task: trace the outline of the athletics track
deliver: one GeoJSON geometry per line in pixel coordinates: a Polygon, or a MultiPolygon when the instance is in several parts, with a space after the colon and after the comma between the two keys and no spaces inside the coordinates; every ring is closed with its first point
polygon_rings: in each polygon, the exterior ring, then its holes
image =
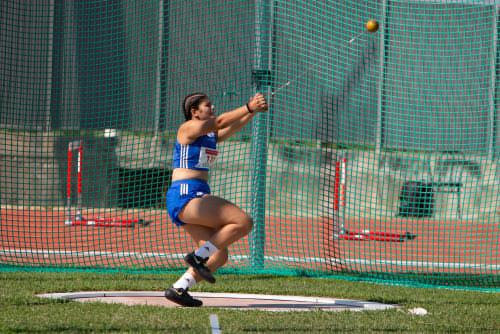
{"type": "MultiPolygon", "coordinates": [[[[416,234],[416,239],[397,242],[342,240],[333,237],[333,223],[330,218],[270,217],[266,218],[265,268],[292,268],[333,272],[344,270],[359,272],[378,272],[382,273],[399,272],[482,274],[498,274],[500,270],[498,247],[498,224],[460,221],[449,221],[439,222],[427,219],[410,219],[392,218],[382,221],[363,219],[351,219],[345,222],[346,227],[357,230],[382,230],[386,232],[410,232],[416,234]]],[[[142,218],[150,223],[146,226],[115,227],[65,226],[64,209],[23,208],[2,208],[0,228],[0,263],[17,265],[40,266],[127,268],[165,268],[184,267],[182,256],[193,248],[191,241],[180,229],[171,224],[165,212],[160,210],[144,211],[132,210],[101,213],[126,219],[142,218]]],[[[230,248],[230,260],[227,266],[240,267],[249,266],[249,240],[245,238],[230,248]]],[[[83,213],[95,216],[97,211],[83,213]]]]}

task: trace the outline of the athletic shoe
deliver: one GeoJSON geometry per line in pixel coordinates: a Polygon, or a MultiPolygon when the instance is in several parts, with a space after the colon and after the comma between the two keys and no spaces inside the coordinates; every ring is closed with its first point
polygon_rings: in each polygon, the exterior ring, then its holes
{"type": "Polygon", "coordinates": [[[192,253],[187,254],[184,259],[186,263],[192,267],[198,274],[208,282],[211,283],[215,283],[215,279],[210,271],[210,269],[206,267],[205,263],[207,262],[208,258],[203,258],[195,255],[194,252],[190,252],[192,253]]]}
{"type": "Polygon", "coordinates": [[[165,298],[173,302],[182,306],[189,307],[198,307],[202,306],[202,301],[194,298],[187,292],[187,290],[180,288],[178,289],[171,287],[165,291],[165,298]]]}

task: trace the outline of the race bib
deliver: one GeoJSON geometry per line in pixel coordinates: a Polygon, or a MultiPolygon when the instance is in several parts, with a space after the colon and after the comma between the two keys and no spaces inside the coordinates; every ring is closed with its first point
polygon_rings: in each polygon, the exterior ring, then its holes
{"type": "Polygon", "coordinates": [[[210,168],[215,162],[218,154],[218,150],[210,148],[205,147],[201,147],[200,150],[199,161],[197,165],[195,166],[198,168],[210,168]]]}

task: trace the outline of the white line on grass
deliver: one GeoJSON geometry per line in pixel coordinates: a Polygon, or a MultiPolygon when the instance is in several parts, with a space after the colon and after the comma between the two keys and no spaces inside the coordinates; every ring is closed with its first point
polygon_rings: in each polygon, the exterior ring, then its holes
{"type": "Polygon", "coordinates": [[[221,334],[218,317],[216,314],[210,314],[209,319],[210,319],[211,331],[212,334],[221,334]]]}
{"type": "MultiPolygon", "coordinates": [[[[281,256],[266,256],[265,260],[273,262],[280,261],[284,261],[298,263],[324,263],[322,264],[334,263],[372,265],[388,265],[402,267],[420,267],[424,268],[459,269],[473,269],[500,270],[500,265],[492,264],[449,262],[410,261],[398,260],[382,260],[360,259],[344,259],[309,257],[304,258],[281,256]]],[[[86,251],[60,250],[20,249],[0,249],[0,255],[9,256],[25,256],[30,257],[34,255],[41,255],[46,257],[55,256],[82,257],[128,258],[144,259],[145,258],[164,258],[176,260],[184,259],[185,254],[150,252],[121,252],[99,251],[86,251]]],[[[250,256],[244,256],[238,255],[229,257],[233,260],[248,260],[250,256]]]]}

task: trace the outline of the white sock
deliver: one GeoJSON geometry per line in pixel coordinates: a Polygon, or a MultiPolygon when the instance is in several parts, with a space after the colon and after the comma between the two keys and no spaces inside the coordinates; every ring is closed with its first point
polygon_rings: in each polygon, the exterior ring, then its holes
{"type": "Polygon", "coordinates": [[[206,258],[210,257],[213,254],[218,251],[218,248],[209,241],[206,241],[205,244],[195,251],[195,255],[199,257],[206,258]]]}
{"type": "Polygon", "coordinates": [[[181,288],[186,290],[190,288],[196,284],[197,283],[193,276],[187,271],[174,283],[172,287],[176,289],[177,289],[181,288]]]}

